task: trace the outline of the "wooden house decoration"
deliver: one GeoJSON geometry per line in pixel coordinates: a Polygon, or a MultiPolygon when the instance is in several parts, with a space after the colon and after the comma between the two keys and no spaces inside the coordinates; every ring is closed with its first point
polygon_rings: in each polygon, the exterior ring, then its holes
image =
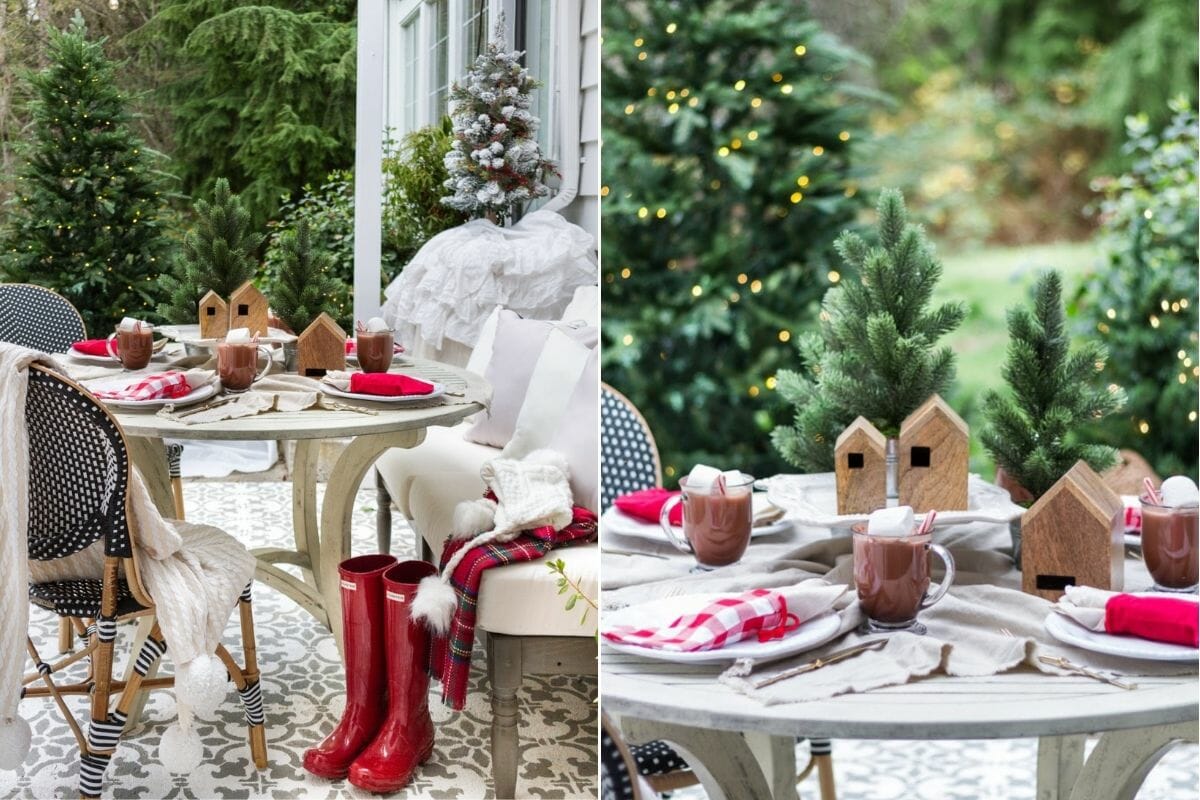
{"type": "Polygon", "coordinates": [[[969,426],[938,394],[934,394],[902,422],[898,442],[898,490],[900,505],[911,505],[914,512],[967,510],[968,504],[969,426]]]}
{"type": "Polygon", "coordinates": [[[1099,475],[1081,459],[1023,514],[1021,522],[1022,550],[1022,591],[1054,601],[1061,596],[1066,585],[1085,585],[1113,591],[1122,591],[1124,580],[1124,508],[1121,498],[1107,486],[1099,475]]]}
{"type": "Polygon", "coordinates": [[[255,287],[249,281],[233,292],[229,300],[228,329],[247,328],[251,336],[266,336],[268,332],[268,302],[265,296],[255,287]]]}
{"type": "Polygon", "coordinates": [[[228,305],[215,291],[209,290],[201,299],[198,306],[200,333],[201,338],[208,339],[221,339],[226,335],[229,325],[228,305]]]}
{"type": "Polygon", "coordinates": [[[866,514],[886,506],[886,438],[865,417],[859,416],[838,436],[835,446],[835,470],[838,514],[866,514]]]}
{"type": "Polygon", "coordinates": [[[322,377],[329,371],[345,369],[345,350],[346,334],[328,313],[323,313],[299,335],[297,343],[297,370],[300,375],[311,377],[322,377]]]}

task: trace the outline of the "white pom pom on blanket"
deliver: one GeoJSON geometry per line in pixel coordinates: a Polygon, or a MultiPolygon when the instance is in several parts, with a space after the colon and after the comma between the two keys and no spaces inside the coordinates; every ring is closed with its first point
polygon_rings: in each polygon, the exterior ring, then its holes
{"type": "Polygon", "coordinates": [[[227,668],[215,655],[202,655],[177,667],[175,684],[176,696],[180,703],[185,703],[199,717],[208,719],[213,717],[223,700],[228,696],[230,683],[227,668]]]}
{"type": "Polygon", "coordinates": [[[449,629],[457,601],[450,579],[464,556],[474,548],[490,543],[511,541],[524,530],[551,525],[558,531],[571,523],[573,502],[568,479],[568,466],[564,457],[552,450],[538,450],[519,460],[498,458],[485,463],[480,475],[498,501],[482,498],[461,503],[455,508],[450,539],[469,539],[447,562],[440,575],[422,578],[411,608],[413,617],[424,621],[435,634],[444,635],[449,629]]]}
{"type": "Polygon", "coordinates": [[[21,766],[29,752],[31,743],[31,729],[29,723],[20,716],[15,716],[9,719],[0,721],[0,770],[15,770],[21,766]]]}
{"type": "Polygon", "coordinates": [[[203,760],[204,752],[203,744],[198,734],[190,727],[185,731],[178,722],[168,726],[162,734],[158,750],[158,758],[166,770],[175,774],[191,773],[198,768],[203,760]]]}

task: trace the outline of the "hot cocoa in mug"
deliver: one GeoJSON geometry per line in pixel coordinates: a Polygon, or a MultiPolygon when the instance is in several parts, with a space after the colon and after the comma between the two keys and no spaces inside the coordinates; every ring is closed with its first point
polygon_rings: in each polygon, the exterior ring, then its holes
{"type": "Polygon", "coordinates": [[[256,381],[265,375],[271,364],[271,351],[265,347],[249,342],[221,342],[218,346],[218,375],[223,390],[228,393],[238,393],[246,391],[256,381]],[[257,366],[259,352],[265,352],[266,364],[260,372],[257,366]]]}
{"type": "Polygon", "coordinates": [[[364,373],[381,373],[386,372],[390,369],[394,356],[394,337],[391,331],[372,332],[368,331],[358,331],[356,337],[355,354],[361,369],[364,373]]]}
{"type": "Polygon", "coordinates": [[[902,631],[924,633],[926,629],[917,622],[918,612],[940,600],[953,581],[955,570],[952,556],[942,547],[932,544],[932,533],[918,534],[915,528],[911,536],[870,535],[862,524],[853,527],[854,578],[861,609],[867,619],[866,627],[869,632],[902,631]],[[937,554],[946,565],[946,575],[934,592],[930,594],[930,553],[937,554]]]}
{"type": "Polygon", "coordinates": [[[680,551],[694,553],[699,569],[710,569],[736,563],[743,557],[750,540],[753,520],[752,499],[754,478],[743,474],[738,481],[727,481],[723,491],[714,486],[707,491],[689,490],[687,477],[680,480],[681,495],[665,504],[660,515],[660,522],[669,539],[680,551]],[[670,510],[678,503],[683,503],[683,526],[684,540],[680,541],[669,521],[670,510]]]}
{"type": "Polygon", "coordinates": [[[145,368],[149,363],[153,355],[153,328],[147,324],[138,326],[120,328],[108,339],[108,347],[109,355],[120,361],[126,370],[139,370],[145,368]],[[114,340],[116,346],[115,353],[113,348],[114,340]]]}
{"type": "Polygon", "coordinates": [[[1189,592],[1195,591],[1200,580],[1200,553],[1197,549],[1198,518],[1200,511],[1197,507],[1171,507],[1155,504],[1143,496],[1141,500],[1142,522],[1141,544],[1143,559],[1158,591],[1189,592]]]}

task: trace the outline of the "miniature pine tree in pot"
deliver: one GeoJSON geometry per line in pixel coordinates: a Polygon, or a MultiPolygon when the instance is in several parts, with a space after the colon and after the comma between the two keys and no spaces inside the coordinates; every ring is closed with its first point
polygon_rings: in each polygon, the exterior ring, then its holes
{"type": "MultiPolygon", "coordinates": [[[[309,221],[301,218],[296,229],[284,232],[280,237],[281,261],[278,278],[271,288],[272,309],[288,328],[299,335],[323,312],[333,314],[333,298],[339,284],[332,274],[333,258],[327,251],[313,248],[309,221]]],[[[285,361],[293,361],[295,353],[295,342],[285,344],[285,361]]]]}
{"type": "MultiPolygon", "coordinates": [[[[1098,379],[1107,359],[1106,347],[1091,340],[1070,353],[1062,299],[1062,286],[1059,274],[1052,271],[1041,274],[1035,287],[1033,310],[1019,306],[1009,309],[1007,316],[1010,338],[1007,358],[1002,374],[1012,394],[989,391],[984,398],[984,413],[987,423],[981,434],[982,442],[1006,476],[1016,497],[1036,500],[1081,459],[1099,473],[1118,462],[1115,448],[1081,441],[1074,434],[1077,429],[1119,409],[1124,403],[1124,392],[1116,386],[1102,387],[1098,379]]],[[[1019,523],[1013,523],[1014,557],[1019,563],[1020,546],[1019,523]]]]}
{"type": "Polygon", "coordinates": [[[842,233],[835,245],[847,268],[839,287],[829,291],[823,307],[821,334],[802,338],[798,346],[807,372],[781,370],[777,375],[778,387],[785,400],[797,408],[792,426],[777,426],[771,437],[782,457],[808,471],[832,471],[834,443],[839,433],[858,416],[863,416],[888,437],[891,453],[902,421],[931,395],[944,392],[954,378],[954,356],[948,347],[935,347],[939,338],[960,325],[966,311],[960,303],[947,303],[931,309],[928,304],[943,269],[921,227],[909,223],[901,192],[885,189],[878,200],[879,246],[871,246],[855,233],[842,233]]]}
{"type": "Polygon", "coordinates": [[[501,225],[527,201],[548,195],[549,189],[543,181],[554,169],[553,162],[545,158],[536,140],[540,120],[530,112],[533,91],[539,85],[520,63],[521,53],[503,49],[504,21],[501,16],[490,42],[461,81],[455,82],[450,91],[450,115],[453,123],[454,143],[444,162],[449,176],[443,185],[453,193],[441,199],[443,204],[476,217],[484,215],[501,225]]]}
{"type": "Polygon", "coordinates": [[[196,202],[197,227],[186,234],[183,243],[183,251],[175,266],[175,275],[163,275],[162,286],[169,300],[159,305],[159,313],[172,322],[180,324],[195,322],[197,316],[197,305],[204,292],[211,290],[223,298],[229,298],[235,290],[255,276],[258,266],[256,252],[265,237],[252,230],[251,218],[238,195],[232,193],[228,179],[218,179],[211,202],[202,199],[196,202]]]}

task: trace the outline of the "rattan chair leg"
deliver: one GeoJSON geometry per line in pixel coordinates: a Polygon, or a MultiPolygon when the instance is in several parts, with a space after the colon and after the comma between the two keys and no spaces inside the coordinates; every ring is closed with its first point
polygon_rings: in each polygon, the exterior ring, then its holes
{"type": "Polygon", "coordinates": [[[255,632],[252,605],[251,583],[246,586],[239,601],[239,615],[245,661],[245,667],[239,667],[223,646],[218,648],[218,655],[229,669],[242,701],[248,727],[249,745],[253,762],[257,768],[262,769],[267,767],[267,743],[265,731],[265,717],[262,703],[260,674],[257,663],[255,632]]]}
{"type": "Polygon", "coordinates": [[[174,504],[175,518],[179,520],[185,519],[185,512],[183,488],[181,477],[171,477],[171,486],[174,504]]]}
{"type": "Polygon", "coordinates": [[[59,626],[58,651],[60,655],[69,653],[73,650],[74,642],[74,632],[69,618],[63,617],[59,617],[59,626]]]}
{"type": "Polygon", "coordinates": [[[27,650],[34,664],[38,676],[45,684],[47,690],[54,700],[64,718],[68,724],[74,736],[81,751],[86,747],[86,742],[81,729],[67,705],[52,677],[53,669],[47,670],[41,670],[42,661],[31,639],[27,636],[27,650]]]}
{"type": "Polygon", "coordinates": [[[813,755],[816,765],[819,789],[821,800],[837,800],[832,755],[828,754],[813,755]]]}

